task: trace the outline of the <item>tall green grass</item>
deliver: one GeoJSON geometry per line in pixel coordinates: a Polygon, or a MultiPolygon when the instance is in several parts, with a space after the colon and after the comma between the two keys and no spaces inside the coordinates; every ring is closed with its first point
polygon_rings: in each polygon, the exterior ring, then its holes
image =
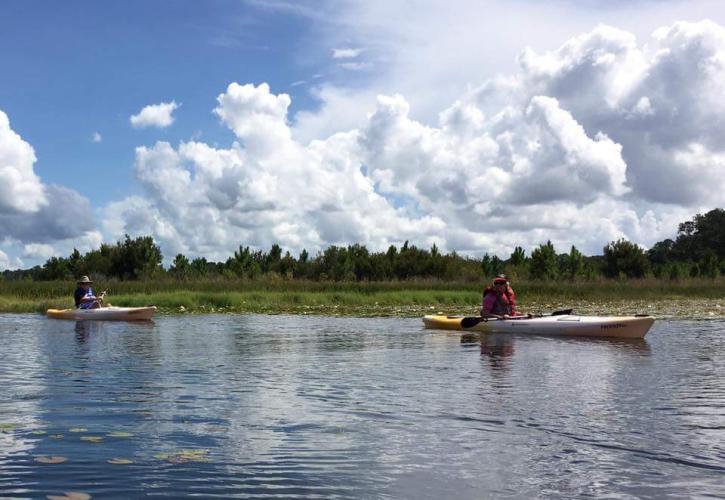
{"type": "MultiPolygon", "coordinates": [[[[299,312],[380,315],[403,313],[417,314],[422,311],[475,311],[480,303],[483,283],[420,280],[400,282],[327,282],[264,280],[219,280],[176,281],[172,280],[96,283],[95,291],[108,290],[108,301],[117,306],[143,306],[152,304],[167,312],[189,311],[194,312],[224,311],[237,312],[299,312]]],[[[643,280],[584,282],[579,283],[563,282],[548,283],[534,282],[513,283],[520,305],[553,308],[561,305],[574,308],[586,303],[648,302],[702,299],[716,300],[725,298],[725,280],[705,280],[695,279],[676,282],[647,279],[643,280]]],[[[73,307],[72,293],[76,287],[72,282],[0,282],[0,312],[43,312],[49,308],[73,307]]]]}

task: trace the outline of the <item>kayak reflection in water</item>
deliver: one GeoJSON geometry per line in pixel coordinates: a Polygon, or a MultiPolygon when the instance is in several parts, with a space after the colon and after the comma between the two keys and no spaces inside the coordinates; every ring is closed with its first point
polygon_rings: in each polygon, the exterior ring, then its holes
{"type": "Polygon", "coordinates": [[[74,293],[74,297],[76,308],[81,309],[90,309],[101,308],[106,292],[102,292],[100,296],[96,297],[91,285],[93,283],[88,276],[83,276],[77,281],[78,286],[74,293]]]}
{"type": "Polygon", "coordinates": [[[481,316],[486,317],[503,318],[517,315],[516,309],[515,294],[509,283],[508,278],[503,274],[499,274],[493,280],[493,284],[485,287],[482,297],[481,316]]]}

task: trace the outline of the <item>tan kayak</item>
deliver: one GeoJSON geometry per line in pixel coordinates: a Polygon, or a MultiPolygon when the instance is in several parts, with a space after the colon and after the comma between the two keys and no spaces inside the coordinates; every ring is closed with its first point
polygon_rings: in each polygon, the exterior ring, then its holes
{"type": "Polygon", "coordinates": [[[140,307],[120,307],[111,306],[92,309],[49,309],[46,314],[50,318],[56,319],[79,320],[127,321],[150,320],[158,309],[154,306],[140,307]]]}
{"type": "Polygon", "coordinates": [[[569,336],[603,337],[616,338],[644,338],[656,319],[650,316],[607,317],[599,316],[583,316],[567,314],[561,315],[514,319],[490,319],[486,321],[480,318],[466,318],[459,316],[427,315],[423,319],[425,327],[432,329],[475,331],[490,333],[506,333],[569,336]],[[472,325],[467,328],[463,326],[462,322],[466,325],[472,325]]]}

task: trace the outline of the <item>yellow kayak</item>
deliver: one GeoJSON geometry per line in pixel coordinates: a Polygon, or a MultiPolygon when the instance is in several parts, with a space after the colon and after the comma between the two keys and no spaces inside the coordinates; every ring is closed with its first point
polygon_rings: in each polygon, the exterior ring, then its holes
{"type": "Polygon", "coordinates": [[[92,320],[123,321],[151,320],[157,309],[155,306],[139,307],[118,307],[110,306],[93,309],[49,309],[46,314],[50,318],[56,319],[77,320],[92,320]]]}
{"type": "Polygon", "coordinates": [[[644,338],[656,319],[651,316],[608,317],[602,316],[583,316],[567,314],[565,315],[534,317],[529,318],[524,316],[514,319],[487,319],[468,317],[465,322],[463,316],[428,315],[423,317],[424,327],[432,329],[474,331],[490,333],[507,333],[598,337],[621,338],[644,338]]]}

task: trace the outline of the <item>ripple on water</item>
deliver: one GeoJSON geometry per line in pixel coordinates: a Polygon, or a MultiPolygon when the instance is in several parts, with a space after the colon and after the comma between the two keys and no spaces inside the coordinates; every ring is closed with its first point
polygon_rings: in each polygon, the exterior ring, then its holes
{"type": "Polygon", "coordinates": [[[462,345],[460,335],[422,330],[419,320],[275,316],[166,316],[146,325],[50,321],[37,315],[0,315],[0,332],[4,341],[0,356],[0,486],[0,496],[42,496],[84,491],[96,497],[137,497],[143,495],[260,498],[392,498],[571,497],[594,496],[645,497],[723,496],[725,465],[725,324],[721,321],[658,321],[645,341],[631,342],[533,337],[487,336],[462,345]],[[35,457],[66,457],[62,463],[39,463],[35,457]]]}

